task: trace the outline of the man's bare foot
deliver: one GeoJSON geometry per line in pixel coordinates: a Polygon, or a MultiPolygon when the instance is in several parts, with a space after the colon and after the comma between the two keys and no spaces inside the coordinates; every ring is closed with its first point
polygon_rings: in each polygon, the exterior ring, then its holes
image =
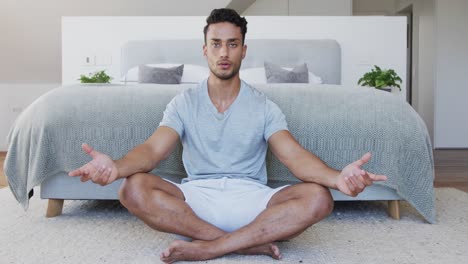
{"type": "MultiPolygon", "coordinates": [[[[215,258],[220,256],[220,254],[213,253],[210,247],[209,242],[197,240],[197,241],[190,242],[179,240],[175,240],[177,241],[172,242],[169,247],[160,254],[160,259],[165,263],[173,263],[177,261],[187,260],[189,261],[206,260],[215,258]]],[[[252,255],[268,255],[275,259],[280,259],[281,255],[278,247],[271,243],[264,245],[255,247],[238,251],[239,252],[235,252],[239,254],[252,255]]]]}
{"type": "Polygon", "coordinates": [[[237,251],[237,252],[234,253],[245,255],[267,255],[275,259],[279,260],[282,256],[278,247],[278,246],[272,243],[267,244],[263,245],[237,251]]]}
{"type": "Polygon", "coordinates": [[[160,259],[165,263],[172,263],[178,261],[186,260],[190,261],[205,260],[211,259],[217,257],[217,255],[211,252],[209,246],[208,242],[199,240],[195,240],[191,242],[180,240],[176,240],[169,245],[169,247],[160,254],[160,259]]]}

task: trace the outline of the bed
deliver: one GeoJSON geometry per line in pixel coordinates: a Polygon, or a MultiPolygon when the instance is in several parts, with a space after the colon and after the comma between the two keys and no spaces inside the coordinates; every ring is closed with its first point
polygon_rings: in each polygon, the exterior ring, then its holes
{"type": "MultiPolygon", "coordinates": [[[[335,40],[247,40],[248,50],[241,70],[262,67],[266,60],[278,63],[285,67],[293,67],[299,63],[307,63],[309,70],[321,78],[322,84],[251,84],[262,91],[283,110],[291,132],[302,145],[317,155],[330,166],[339,170],[368,151],[372,152],[374,158],[364,167],[370,171],[387,175],[389,180],[375,184],[356,197],[348,197],[332,189],[333,200],[378,200],[389,201],[389,212],[392,217],[399,218],[398,201],[407,200],[430,224],[435,222],[433,182],[434,172],[432,149],[425,124],[411,106],[392,94],[369,88],[345,87],[341,85],[341,49],[335,40]]],[[[98,86],[92,85],[69,85],[57,88],[35,100],[15,121],[8,138],[9,146],[4,168],[11,190],[20,204],[26,209],[34,188],[39,185],[41,198],[50,200],[46,216],[57,216],[62,212],[63,200],[84,199],[118,199],[118,191],[121,180],[104,187],[89,182],[81,183],[78,178],[69,177],[67,173],[90,160],[81,150],[81,143],[85,142],[117,159],[150,136],[158,125],[166,105],[177,93],[197,84],[185,83],[174,85],[132,83],[125,77],[124,83],[98,86]]],[[[121,72],[123,77],[131,69],[141,64],[158,63],[180,63],[207,66],[201,51],[202,40],[148,40],[144,41],[131,41],[122,47],[121,72]]],[[[180,143],[171,155],[151,172],[174,181],[179,181],[186,176],[181,159],[182,148],[180,143]]],[[[288,170],[268,151],[267,156],[268,185],[274,186],[297,182],[288,170]]]]}

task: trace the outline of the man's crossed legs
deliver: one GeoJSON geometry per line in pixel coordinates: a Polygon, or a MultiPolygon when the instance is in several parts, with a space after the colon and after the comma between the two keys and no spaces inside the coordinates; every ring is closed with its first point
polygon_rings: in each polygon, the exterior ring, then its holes
{"type": "Polygon", "coordinates": [[[265,254],[277,259],[281,258],[280,249],[272,242],[282,240],[288,240],[302,233],[307,228],[323,219],[330,214],[333,208],[333,200],[328,189],[322,186],[311,183],[301,183],[284,188],[274,194],[268,203],[267,208],[256,217],[253,222],[233,232],[228,233],[199,218],[185,201],[184,194],[177,186],[152,174],[138,173],[125,179],[121,187],[119,195],[121,203],[132,213],[141,219],[152,228],[156,230],[180,235],[192,238],[192,242],[176,240],[161,254],[161,260],[167,263],[183,260],[203,260],[215,258],[229,253],[250,254],[265,254]]]}

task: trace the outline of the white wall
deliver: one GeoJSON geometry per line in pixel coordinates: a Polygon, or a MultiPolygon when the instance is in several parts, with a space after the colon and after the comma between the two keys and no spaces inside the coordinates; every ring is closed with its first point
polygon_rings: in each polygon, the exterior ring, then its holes
{"type": "Polygon", "coordinates": [[[398,0],[396,3],[397,11],[412,4],[414,15],[414,29],[413,36],[418,42],[414,47],[413,62],[417,64],[413,73],[413,88],[415,101],[413,105],[425,121],[434,139],[433,143],[434,148],[468,148],[468,111],[465,105],[468,99],[468,91],[466,81],[468,70],[468,18],[468,1],[464,0],[398,0]]]}
{"type": "Polygon", "coordinates": [[[288,5],[289,1],[287,0],[256,0],[246,11],[241,14],[244,16],[287,16],[289,11],[288,10],[288,5]]]}
{"type": "Polygon", "coordinates": [[[358,16],[363,15],[395,15],[396,4],[394,0],[352,0],[353,10],[353,14],[358,16]]]}
{"type": "Polygon", "coordinates": [[[7,137],[10,127],[21,112],[30,104],[41,95],[54,88],[58,87],[61,83],[45,83],[41,84],[33,83],[0,83],[0,92],[1,96],[0,111],[0,151],[7,151],[7,137]]]}
{"type": "Polygon", "coordinates": [[[352,15],[352,0],[289,0],[289,15],[300,16],[310,15],[315,16],[348,16],[352,15]]]}
{"type": "Polygon", "coordinates": [[[348,16],[352,14],[352,0],[256,0],[242,15],[250,16],[289,16],[348,16]]]}
{"type": "Polygon", "coordinates": [[[435,41],[436,37],[435,32],[435,7],[434,0],[404,0],[400,1],[396,1],[396,10],[397,12],[411,6],[413,11],[413,48],[412,61],[413,65],[412,74],[412,106],[419,114],[425,122],[427,127],[434,147],[434,109],[435,69],[435,41]]]}
{"type": "Polygon", "coordinates": [[[171,16],[175,15],[184,16],[188,15],[207,16],[213,8],[226,6],[229,0],[199,0],[195,1],[189,0],[113,0],[46,0],[36,1],[14,0],[0,0],[0,59],[0,82],[12,83],[24,82],[28,83],[61,82],[61,16],[171,16]]]}
{"type": "MultiPolygon", "coordinates": [[[[287,17],[273,17],[257,16],[248,18],[248,29],[247,38],[314,39],[328,38],[337,40],[342,49],[342,84],[351,88],[357,86],[357,81],[362,75],[376,64],[386,68],[393,68],[403,79],[402,90],[399,94],[404,101],[406,97],[405,84],[406,76],[406,17],[311,17],[307,16],[287,17]]],[[[105,69],[118,81],[120,73],[120,48],[127,40],[168,38],[177,39],[203,38],[202,29],[205,24],[204,17],[112,17],[66,17],[63,21],[63,80],[64,84],[77,83],[78,75],[98,70],[105,69]],[[112,65],[97,67],[83,66],[83,61],[86,54],[94,54],[98,57],[112,56],[112,65]],[[116,28],[120,31],[112,30],[116,28]]]]}
{"type": "Polygon", "coordinates": [[[464,0],[435,0],[436,20],[436,69],[435,102],[435,144],[436,148],[468,148],[468,110],[467,106],[468,98],[468,86],[467,82],[468,70],[468,1],[464,0]]]}

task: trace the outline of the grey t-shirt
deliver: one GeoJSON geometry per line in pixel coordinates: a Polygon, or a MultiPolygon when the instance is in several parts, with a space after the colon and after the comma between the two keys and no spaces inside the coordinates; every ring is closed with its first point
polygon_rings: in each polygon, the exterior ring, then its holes
{"type": "Polygon", "coordinates": [[[179,134],[183,147],[183,163],[188,176],[183,182],[199,179],[231,178],[252,180],[266,185],[267,180],[265,160],[268,138],[277,131],[288,130],[284,115],[277,105],[271,101],[261,92],[251,87],[246,83],[242,81],[240,91],[236,99],[224,113],[219,113],[209,97],[206,79],[196,87],[188,89],[177,95],[167,106],[159,126],[166,126],[172,128],[179,134]]]}

